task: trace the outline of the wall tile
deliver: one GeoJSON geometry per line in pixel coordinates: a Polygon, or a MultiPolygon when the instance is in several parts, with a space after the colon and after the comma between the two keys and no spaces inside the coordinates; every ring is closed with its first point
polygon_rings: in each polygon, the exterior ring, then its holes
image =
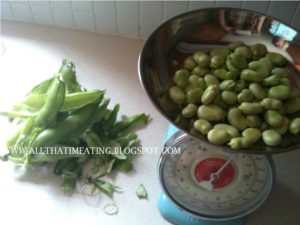
{"type": "Polygon", "coordinates": [[[71,28],[75,28],[100,32],[139,37],[146,37],[158,26],[168,19],[186,11],[204,8],[219,7],[226,7],[241,8],[260,12],[277,18],[299,29],[300,29],[300,1],[250,1],[246,0],[240,1],[220,1],[211,0],[201,1],[193,0],[179,1],[175,0],[145,1],[141,0],[137,1],[117,1],[81,0],[55,1],[51,0],[29,1],[7,1],[1,1],[1,18],[9,20],[16,20],[71,28]]]}
{"type": "Polygon", "coordinates": [[[214,6],[215,2],[216,1],[211,0],[213,1],[190,1],[190,5],[189,8],[190,10],[194,10],[204,8],[209,8],[214,6]]]}
{"type": "Polygon", "coordinates": [[[242,8],[245,9],[246,9],[258,12],[265,13],[266,13],[269,7],[270,3],[269,1],[243,1],[242,4],[242,8]]]}
{"type": "Polygon", "coordinates": [[[116,1],[117,11],[118,15],[123,16],[138,17],[138,10],[139,2],[135,1],[118,1],[117,3],[116,1]]]}
{"type": "Polygon", "coordinates": [[[270,15],[273,17],[277,18],[277,19],[287,23],[291,22],[291,20],[293,16],[298,3],[299,2],[293,1],[277,1],[279,2],[272,1],[269,8],[268,13],[270,15]],[[287,13],[282,13],[285,12],[287,13]]]}
{"type": "Polygon", "coordinates": [[[82,29],[85,30],[95,30],[95,26],[93,13],[89,12],[79,11],[74,11],[73,13],[74,17],[74,20],[76,28],[82,29]]]}
{"type": "Polygon", "coordinates": [[[149,21],[144,20],[140,25],[140,37],[147,38],[161,23],[161,21],[155,20],[147,20],[149,21]]]}
{"type": "Polygon", "coordinates": [[[49,1],[43,1],[45,0],[41,1],[29,1],[32,6],[38,6],[49,7],[50,3],[49,5],[49,1]]]}
{"type": "Polygon", "coordinates": [[[216,7],[227,7],[240,8],[241,6],[241,1],[216,1],[215,4],[216,7]]]}
{"type": "Polygon", "coordinates": [[[141,1],[140,4],[140,19],[143,20],[151,20],[155,19],[156,21],[159,20],[159,21],[162,20],[162,16],[163,2],[159,2],[141,1]]]}
{"type": "Polygon", "coordinates": [[[75,27],[73,19],[72,11],[67,9],[57,8],[56,8],[52,9],[52,10],[54,22],[55,25],[58,26],[70,28],[74,28],[75,27]]]}
{"type": "Polygon", "coordinates": [[[1,18],[4,19],[9,20],[13,20],[14,16],[13,17],[13,13],[10,6],[10,3],[6,2],[1,2],[1,18]]]}
{"type": "Polygon", "coordinates": [[[114,1],[95,1],[94,4],[94,11],[97,13],[115,13],[115,5],[116,5],[114,1]]]}
{"type": "Polygon", "coordinates": [[[166,20],[178,15],[187,11],[188,9],[188,2],[178,1],[167,1],[166,3],[165,1],[164,14],[164,19],[166,20]]]}
{"type": "Polygon", "coordinates": [[[45,7],[33,5],[31,8],[32,8],[33,18],[36,23],[48,25],[52,25],[54,24],[52,20],[52,18],[51,11],[49,7],[45,7]]]}
{"type": "Polygon", "coordinates": [[[118,30],[121,35],[130,36],[138,36],[139,33],[138,28],[138,21],[136,17],[120,16],[118,16],[118,30]]]}
{"type": "Polygon", "coordinates": [[[96,30],[96,31],[100,32],[109,33],[117,33],[116,18],[115,14],[113,13],[97,13],[99,14],[95,14],[96,30]]]}
{"type": "Polygon", "coordinates": [[[71,6],[70,1],[50,1],[50,5],[54,8],[69,9],[71,9],[71,6]]]}
{"type": "Polygon", "coordinates": [[[27,3],[28,4],[21,3],[23,4],[15,3],[11,3],[12,10],[14,15],[14,19],[20,21],[31,22],[33,21],[32,14],[30,7],[31,6],[27,3]]]}
{"type": "Polygon", "coordinates": [[[72,4],[73,10],[82,11],[87,11],[91,12],[93,10],[93,6],[91,1],[73,1],[71,2],[72,4]]]}

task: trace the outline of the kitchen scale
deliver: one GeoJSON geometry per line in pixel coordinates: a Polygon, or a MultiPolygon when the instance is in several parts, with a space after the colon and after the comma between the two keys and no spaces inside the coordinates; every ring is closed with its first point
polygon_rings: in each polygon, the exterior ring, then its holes
{"type": "Polygon", "coordinates": [[[194,139],[171,125],[170,125],[165,138],[165,147],[180,149],[180,153],[177,151],[169,152],[161,155],[159,162],[159,176],[162,188],[158,202],[158,208],[162,216],[168,221],[177,225],[245,225],[246,221],[246,216],[251,213],[256,209],[266,200],[270,193],[274,182],[274,169],[271,157],[263,155],[257,155],[224,151],[217,146],[194,139]]]}

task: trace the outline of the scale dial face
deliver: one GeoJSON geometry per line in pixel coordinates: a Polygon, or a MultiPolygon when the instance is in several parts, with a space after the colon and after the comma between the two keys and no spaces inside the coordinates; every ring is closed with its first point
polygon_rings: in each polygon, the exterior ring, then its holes
{"type": "Polygon", "coordinates": [[[262,155],[256,155],[226,152],[213,145],[209,145],[190,138],[184,135],[173,141],[171,146],[181,150],[181,154],[166,154],[161,157],[159,168],[160,179],[165,192],[171,200],[181,208],[191,213],[201,217],[210,218],[233,218],[243,216],[250,213],[262,204],[269,194],[273,184],[273,176],[272,167],[268,158],[262,155]],[[207,187],[207,183],[210,183],[210,188],[207,187]]]}

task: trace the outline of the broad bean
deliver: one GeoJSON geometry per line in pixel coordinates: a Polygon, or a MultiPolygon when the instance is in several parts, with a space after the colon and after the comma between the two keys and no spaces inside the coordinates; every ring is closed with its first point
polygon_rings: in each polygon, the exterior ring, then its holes
{"type": "Polygon", "coordinates": [[[222,120],[226,115],[226,113],[220,106],[213,104],[209,105],[201,105],[198,109],[197,114],[199,119],[203,119],[207,120],[211,122],[214,122],[222,120]]]}
{"type": "Polygon", "coordinates": [[[213,128],[208,132],[207,137],[210,143],[219,145],[227,143],[230,139],[231,138],[228,132],[223,129],[213,128]]]}
{"type": "Polygon", "coordinates": [[[282,139],[280,134],[277,132],[273,130],[269,129],[264,131],[263,130],[262,137],[262,138],[265,144],[271,146],[275,146],[280,144],[281,143],[281,139],[282,139]]]}
{"type": "Polygon", "coordinates": [[[196,130],[202,134],[205,135],[212,129],[212,127],[211,123],[204,119],[199,119],[195,121],[193,126],[195,130],[196,130]]]}
{"type": "Polygon", "coordinates": [[[227,118],[230,124],[235,127],[239,130],[241,131],[247,128],[247,122],[245,116],[240,112],[238,108],[231,108],[228,112],[227,118]]]}

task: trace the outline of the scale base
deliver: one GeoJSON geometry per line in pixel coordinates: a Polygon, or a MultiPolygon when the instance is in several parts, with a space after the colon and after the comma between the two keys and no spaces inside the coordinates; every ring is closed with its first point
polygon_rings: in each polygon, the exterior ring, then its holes
{"type": "Polygon", "coordinates": [[[180,209],[166,196],[162,193],[160,193],[158,201],[158,208],[160,213],[165,219],[173,224],[180,225],[245,225],[246,221],[245,217],[240,218],[232,220],[224,221],[220,221],[204,220],[187,213],[180,209]]]}

